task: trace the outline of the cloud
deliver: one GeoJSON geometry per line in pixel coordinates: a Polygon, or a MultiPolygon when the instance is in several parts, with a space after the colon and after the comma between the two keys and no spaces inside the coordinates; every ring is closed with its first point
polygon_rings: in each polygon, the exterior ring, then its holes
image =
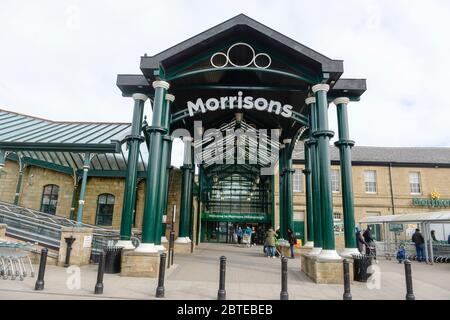
{"type": "MultiPolygon", "coordinates": [[[[146,1],[121,2],[117,1],[44,1],[38,2],[4,1],[0,13],[0,107],[24,113],[56,120],[107,121],[131,121],[133,101],[122,97],[115,83],[117,73],[139,73],[139,56],[145,53],[153,55],[240,13],[244,13],[274,29],[332,58],[344,60],[345,76],[367,78],[368,90],[360,101],[349,106],[350,128],[351,137],[360,145],[397,146],[450,146],[450,132],[446,121],[450,116],[446,93],[450,92],[450,82],[446,79],[450,70],[448,32],[450,28],[450,3],[446,1],[427,2],[418,0],[375,1],[369,0],[313,1],[166,1],[162,2],[146,1]]],[[[337,132],[335,110],[333,105],[330,109],[330,127],[337,132]]],[[[150,115],[150,104],[146,103],[146,113],[150,115]]]]}

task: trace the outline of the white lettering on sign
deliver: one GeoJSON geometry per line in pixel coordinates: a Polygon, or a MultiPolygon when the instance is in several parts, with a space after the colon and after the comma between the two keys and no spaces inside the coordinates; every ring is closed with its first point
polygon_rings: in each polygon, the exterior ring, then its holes
{"type": "Polygon", "coordinates": [[[278,101],[270,100],[260,97],[255,99],[251,96],[247,96],[243,97],[242,91],[239,91],[237,96],[229,96],[217,98],[209,98],[204,102],[202,98],[198,98],[195,103],[191,101],[187,102],[188,111],[191,117],[197,112],[206,113],[206,111],[215,111],[219,109],[223,110],[228,109],[249,109],[247,110],[255,109],[259,111],[265,111],[288,118],[292,117],[292,112],[293,106],[288,104],[283,105],[278,101]]]}
{"type": "Polygon", "coordinates": [[[92,235],[87,235],[89,236],[84,236],[83,244],[83,248],[89,248],[91,247],[92,239],[93,238],[92,235]]]}

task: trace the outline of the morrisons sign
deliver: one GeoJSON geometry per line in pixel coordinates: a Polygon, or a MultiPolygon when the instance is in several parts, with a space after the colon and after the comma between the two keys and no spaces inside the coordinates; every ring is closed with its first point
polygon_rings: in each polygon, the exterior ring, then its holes
{"type": "Polygon", "coordinates": [[[250,96],[243,96],[242,91],[239,91],[237,96],[228,96],[217,98],[210,98],[205,101],[201,98],[198,98],[195,103],[191,101],[187,101],[187,108],[191,117],[197,112],[205,113],[207,111],[213,111],[229,109],[245,109],[249,110],[254,109],[260,111],[264,111],[288,118],[292,116],[293,105],[283,104],[279,101],[269,100],[261,97],[257,98],[250,96]]]}
{"type": "Polygon", "coordinates": [[[450,199],[429,199],[413,198],[412,202],[414,206],[427,207],[450,207],[450,199]]]}

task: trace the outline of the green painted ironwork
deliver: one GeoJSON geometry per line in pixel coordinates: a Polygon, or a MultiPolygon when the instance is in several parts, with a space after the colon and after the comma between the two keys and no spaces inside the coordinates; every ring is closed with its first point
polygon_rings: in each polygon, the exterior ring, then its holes
{"type": "Polygon", "coordinates": [[[91,156],[89,152],[84,153],[84,159],[83,172],[82,181],[80,191],[79,201],[77,215],[77,220],[78,226],[82,224],[84,205],[85,199],[86,185],[87,183],[88,173],[90,165],[91,156]]]}
{"type": "Polygon", "coordinates": [[[284,148],[280,148],[279,163],[279,226],[274,226],[274,229],[275,228],[279,227],[281,235],[285,235],[286,233],[286,228],[285,223],[286,225],[285,214],[285,184],[284,179],[285,175],[284,171],[285,167],[285,148],[283,147],[284,148]]]}
{"type": "Polygon", "coordinates": [[[344,224],[345,246],[347,248],[357,248],[356,239],[354,235],[355,226],[354,209],[354,200],[352,182],[351,148],[354,146],[354,141],[349,140],[348,118],[347,111],[347,104],[344,103],[337,104],[338,127],[339,139],[335,144],[339,149],[340,155],[341,178],[342,184],[342,196],[344,216],[344,224]]]}
{"type": "MultiPolygon", "coordinates": [[[[168,191],[169,175],[172,140],[170,136],[166,134],[163,137],[162,143],[161,158],[161,168],[159,182],[159,191],[157,209],[157,213],[155,217],[155,234],[156,232],[155,244],[157,245],[161,244],[161,236],[157,236],[160,235],[165,234],[165,230],[163,230],[163,215],[167,213],[167,203],[168,191]]],[[[166,105],[164,111],[165,113],[163,117],[163,128],[167,131],[165,132],[170,132],[170,124],[171,102],[170,100],[166,99],[166,105]]]]}
{"type": "Polygon", "coordinates": [[[304,150],[305,168],[303,171],[305,178],[306,205],[306,233],[308,242],[314,242],[314,225],[313,202],[313,190],[312,185],[311,166],[312,168],[311,159],[311,152],[309,144],[306,141],[304,144],[304,150]]]}
{"type": "Polygon", "coordinates": [[[320,178],[317,144],[317,140],[312,137],[317,130],[317,111],[316,104],[313,102],[310,106],[310,111],[309,115],[310,119],[310,138],[307,143],[308,143],[310,148],[311,162],[311,177],[312,183],[313,205],[313,217],[314,225],[313,223],[314,233],[314,248],[322,248],[323,244],[322,227],[322,210],[321,203],[320,182],[320,178]]]}
{"type": "Polygon", "coordinates": [[[160,234],[156,234],[155,222],[159,214],[157,213],[158,207],[159,193],[161,192],[159,183],[162,164],[161,160],[162,146],[162,138],[166,131],[163,127],[165,121],[164,117],[166,113],[165,112],[166,102],[165,97],[166,93],[166,89],[162,87],[155,87],[155,95],[153,103],[153,110],[152,125],[147,128],[147,134],[149,134],[150,144],[148,159],[149,166],[147,172],[144,214],[142,228],[142,243],[155,243],[156,241],[160,242],[160,234]]]}
{"type": "Polygon", "coordinates": [[[278,76],[282,76],[298,80],[303,81],[309,84],[313,84],[314,79],[310,79],[304,76],[284,71],[272,69],[265,69],[253,67],[224,67],[222,68],[207,68],[196,70],[187,71],[182,73],[177,74],[167,78],[168,81],[171,81],[179,79],[186,78],[197,75],[209,73],[228,71],[233,71],[246,72],[250,71],[258,73],[264,73],[273,74],[278,76]]]}
{"type": "Polygon", "coordinates": [[[293,217],[293,175],[295,171],[292,166],[292,158],[287,155],[285,160],[286,164],[285,175],[285,188],[286,192],[285,196],[286,200],[285,204],[286,206],[285,210],[286,212],[285,217],[286,215],[286,234],[283,234],[286,240],[287,238],[287,229],[294,230],[293,217]]]}
{"type": "Polygon", "coordinates": [[[322,215],[322,225],[323,247],[324,250],[335,250],[334,225],[333,207],[330,174],[330,166],[329,143],[330,139],[333,135],[333,132],[329,130],[328,123],[328,109],[327,92],[324,90],[320,90],[315,93],[316,99],[316,105],[318,121],[318,130],[313,135],[317,140],[319,172],[320,188],[322,215]]]}
{"type": "Polygon", "coordinates": [[[139,158],[139,150],[140,144],[142,141],[141,130],[144,106],[145,101],[141,99],[135,99],[134,104],[132,126],[130,135],[128,138],[128,159],[124,191],[124,197],[122,211],[120,231],[120,236],[121,240],[130,240],[132,233],[133,216],[136,202],[137,178],[137,169],[139,158]]]}

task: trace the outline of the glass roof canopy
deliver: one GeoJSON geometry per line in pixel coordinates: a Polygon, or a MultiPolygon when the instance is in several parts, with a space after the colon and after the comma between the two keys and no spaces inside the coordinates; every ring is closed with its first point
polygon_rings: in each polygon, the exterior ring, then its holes
{"type": "MultiPolygon", "coordinates": [[[[125,176],[127,156],[125,140],[131,129],[131,123],[74,122],[53,121],[30,116],[4,110],[0,110],[0,150],[2,157],[17,161],[20,154],[23,163],[44,167],[69,174],[82,171],[83,165],[83,156],[87,151],[93,156],[89,176],[125,176]]],[[[140,177],[145,177],[146,163],[143,156],[146,152],[145,145],[141,145],[141,150],[138,168],[140,177]]]]}

